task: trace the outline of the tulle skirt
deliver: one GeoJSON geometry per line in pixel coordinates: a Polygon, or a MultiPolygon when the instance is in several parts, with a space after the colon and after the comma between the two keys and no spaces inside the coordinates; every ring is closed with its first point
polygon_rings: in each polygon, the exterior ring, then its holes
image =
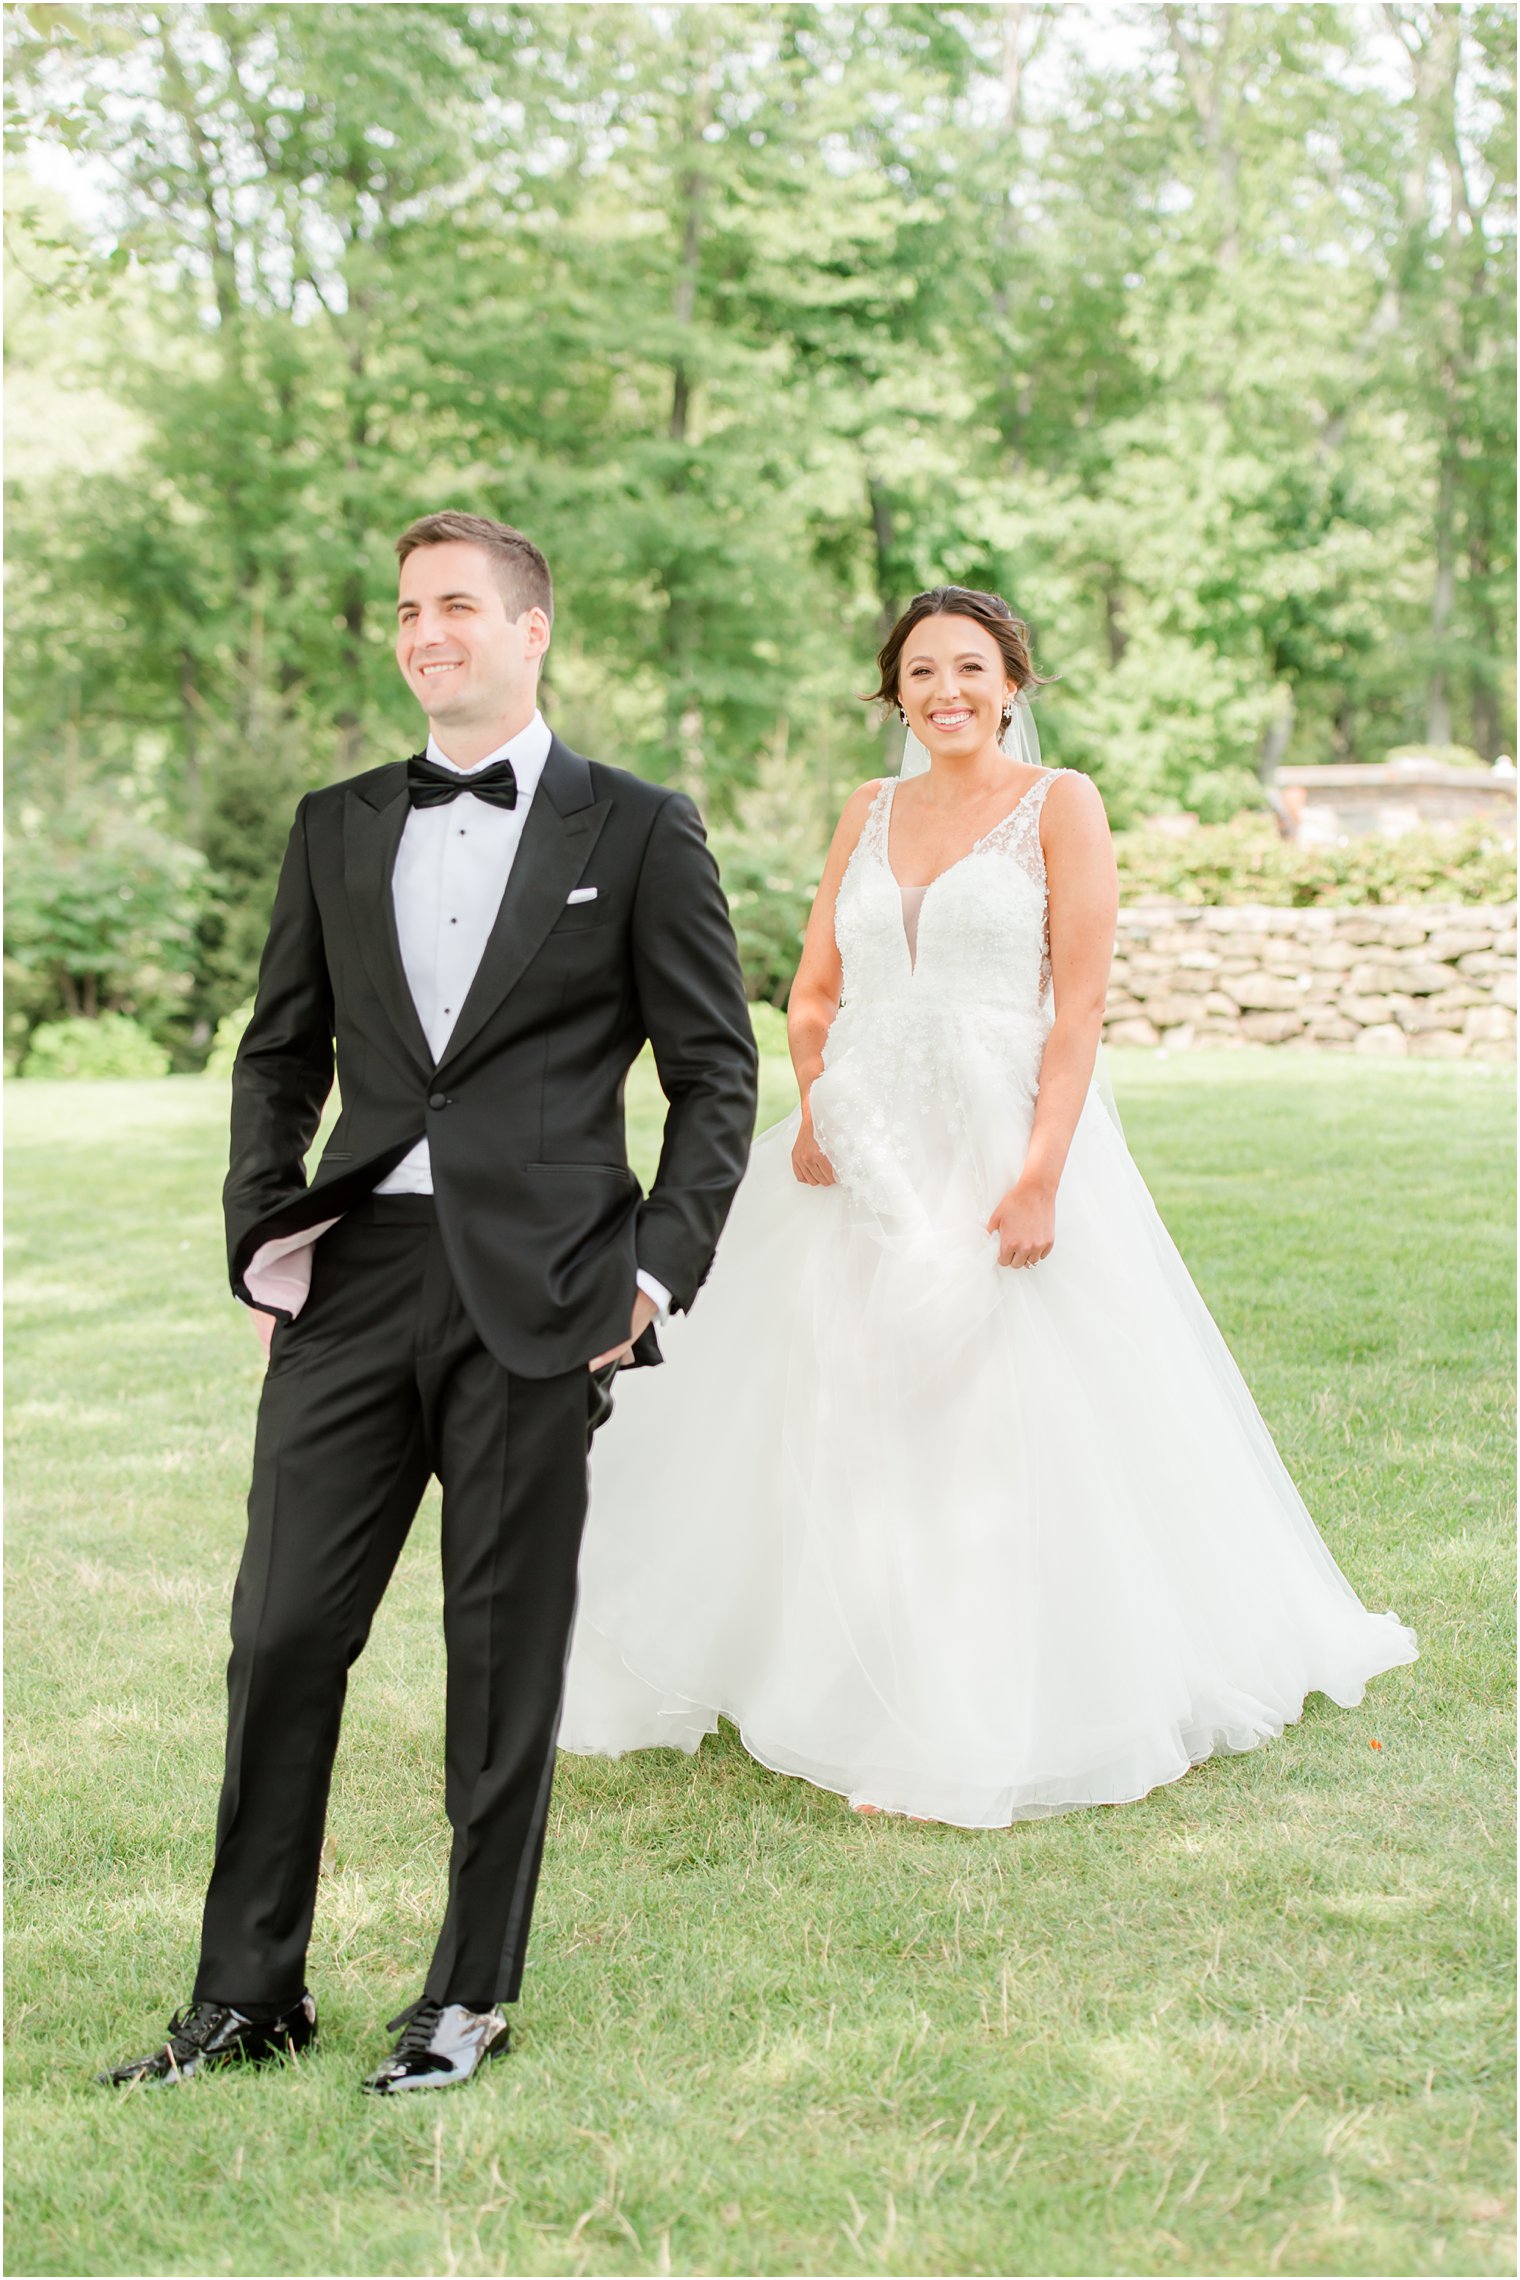
{"type": "Polygon", "coordinates": [[[1365,1610],[1320,1538],[1115,1126],[1094,1092],[1081,1116],[1060,1190],[1055,1251],[1033,1269],[1002,1270],[983,1222],[999,1192],[916,1217],[870,1207],[843,1187],[803,1188],[789,1166],[796,1116],[759,1138],[700,1303],[662,1332],[667,1365],[619,1380],[614,1418],[598,1436],[560,1746],[589,1755],[668,1745],[692,1751],[726,1714],[756,1760],[867,1805],[974,1828],[1139,1797],[1215,1752],[1248,1750],[1295,1720],[1312,1689],[1354,1705],[1372,1675],[1416,1658],[1414,1635],[1393,1616],[1365,1610]]]}

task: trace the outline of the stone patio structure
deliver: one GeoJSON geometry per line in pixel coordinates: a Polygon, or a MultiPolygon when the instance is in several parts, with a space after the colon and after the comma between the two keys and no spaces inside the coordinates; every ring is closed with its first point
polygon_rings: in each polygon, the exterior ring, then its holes
{"type": "Polygon", "coordinates": [[[1413,829],[1451,827],[1482,820],[1513,846],[1516,838],[1516,775],[1513,762],[1501,760],[1490,768],[1454,765],[1431,758],[1408,757],[1380,764],[1285,766],[1276,771],[1275,784],[1296,840],[1304,844],[1336,844],[1350,838],[1376,833],[1394,839],[1413,829]]]}

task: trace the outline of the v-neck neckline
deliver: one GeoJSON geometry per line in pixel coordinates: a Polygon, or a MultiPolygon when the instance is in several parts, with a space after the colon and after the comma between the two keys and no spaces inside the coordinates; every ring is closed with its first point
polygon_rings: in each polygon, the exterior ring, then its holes
{"type": "Polygon", "coordinates": [[[1012,820],[1050,771],[1042,771],[1005,813],[960,856],[944,867],[930,881],[905,884],[897,875],[891,861],[890,838],[895,795],[899,779],[889,779],[887,789],[887,808],[881,840],[881,850],[884,867],[900,892],[918,892],[925,895],[942,880],[980,852],[990,838],[1012,820]]]}

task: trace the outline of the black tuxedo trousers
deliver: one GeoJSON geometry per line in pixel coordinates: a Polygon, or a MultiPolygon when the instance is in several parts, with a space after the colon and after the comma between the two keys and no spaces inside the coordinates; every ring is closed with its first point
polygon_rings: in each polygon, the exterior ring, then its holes
{"type": "Polygon", "coordinates": [[[589,1434],[610,1409],[610,1371],[521,1378],[493,1359],[464,1311],[430,1197],[392,1196],[363,1201],[317,1244],[310,1297],[298,1318],[277,1327],[258,1417],[247,1541],[233,1600],[227,1756],[195,1998],[284,2007],[303,1991],[329,1787],[349,1669],[359,1654],[431,1474],[442,1484],[442,1559],[447,1660],[445,1804],[452,1831],[447,1908],[425,1993],[478,2010],[517,1997],[545,1829],[587,1491],[589,1434]]]}

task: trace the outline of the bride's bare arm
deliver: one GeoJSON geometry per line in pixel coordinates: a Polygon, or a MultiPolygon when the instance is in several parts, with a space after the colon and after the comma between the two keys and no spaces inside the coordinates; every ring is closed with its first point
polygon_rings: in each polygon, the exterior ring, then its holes
{"type": "Polygon", "coordinates": [[[834,931],[834,910],[843,875],[880,784],[880,779],[860,787],[847,801],[836,828],[807,925],[802,954],[788,1000],[788,1042],[800,1095],[801,1125],[792,1155],[796,1177],[805,1184],[832,1185],[834,1173],[814,1137],[810,1107],[811,1088],[822,1068],[824,1042],[839,1006],[843,970],[834,931]]]}
{"type": "Polygon", "coordinates": [[[1050,942],[1055,1014],[1043,1056],[1031,1140],[1020,1179],[998,1205],[987,1225],[1000,1236],[1000,1263],[1027,1266],[1047,1256],[1054,1243],[1056,1195],[1074,1131],[1089,1089],[1101,1032],[1117,920],[1117,878],[1109,831],[1100,795],[1089,779],[1072,773],[1051,787],[1040,819],[1049,893],[1050,942]]]}

